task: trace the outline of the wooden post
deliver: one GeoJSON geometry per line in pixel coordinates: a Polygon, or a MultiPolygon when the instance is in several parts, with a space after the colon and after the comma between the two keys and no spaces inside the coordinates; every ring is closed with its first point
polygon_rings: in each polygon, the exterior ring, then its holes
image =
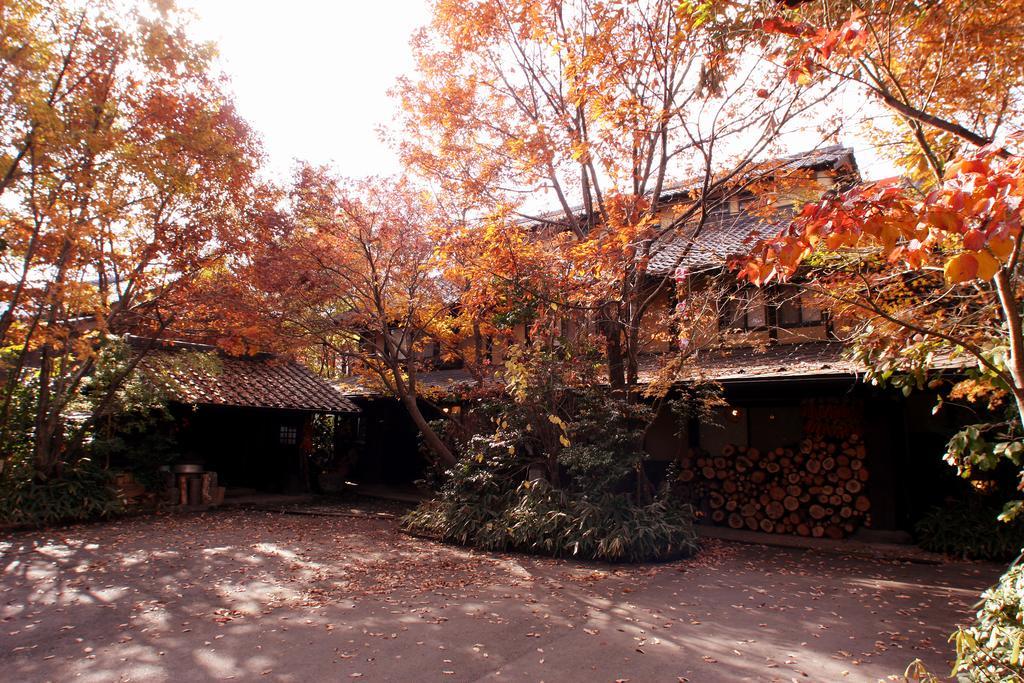
{"type": "Polygon", "coordinates": [[[213,474],[208,472],[202,474],[201,491],[201,495],[200,500],[202,505],[208,505],[212,501],[212,497],[213,474]]]}
{"type": "Polygon", "coordinates": [[[299,461],[299,470],[301,482],[300,486],[302,491],[307,492],[310,490],[310,473],[309,462],[310,456],[313,450],[313,414],[307,414],[303,419],[300,436],[298,453],[299,461]]]}

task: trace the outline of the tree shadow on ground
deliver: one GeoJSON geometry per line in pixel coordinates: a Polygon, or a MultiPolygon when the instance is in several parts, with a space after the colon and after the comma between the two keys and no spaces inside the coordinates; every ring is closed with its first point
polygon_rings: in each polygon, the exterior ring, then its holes
{"type": "Polygon", "coordinates": [[[521,680],[675,680],[788,680],[805,672],[811,679],[873,678],[899,672],[918,656],[941,672],[946,658],[944,636],[968,611],[979,590],[999,575],[998,566],[960,563],[940,566],[885,564],[806,552],[710,542],[696,558],[657,566],[615,566],[470,551],[400,534],[394,520],[224,510],[202,515],[142,518],[48,532],[23,532],[0,544],[2,645],[0,663],[12,680],[196,680],[253,679],[477,680],[492,677],[521,680]]]}

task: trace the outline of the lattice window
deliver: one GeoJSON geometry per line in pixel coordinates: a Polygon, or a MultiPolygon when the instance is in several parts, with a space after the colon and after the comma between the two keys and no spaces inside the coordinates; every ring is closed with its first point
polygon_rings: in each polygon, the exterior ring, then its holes
{"type": "Polygon", "coordinates": [[[293,445],[297,444],[298,436],[298,430],[295,426],[287,425],[280,425],[279,440],[282,445],[293,445]]]}

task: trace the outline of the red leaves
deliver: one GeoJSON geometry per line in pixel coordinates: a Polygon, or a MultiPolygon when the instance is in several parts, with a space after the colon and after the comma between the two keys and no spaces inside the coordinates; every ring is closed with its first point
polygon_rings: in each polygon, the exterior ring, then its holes
{"type": "Polygon", "coordinates": [[[944,231],[949,232],[960,232],[963,225],[963,221],[956,211],[950,208],[939,206],[928,209],[922,220],[944,231]]]}
{"type": "Polygon", "coordinates": [[[809,24],[802,22],[796,22],[788,20],[780,16],[776,16],[756,22],[754,27],[769,33],[776,33],[796,37],[804,37],[808,35],[813,35],[817,33],[817,29],[809,24]]]}
{"type": "Polygon", "coordinates": [[[959,175],[974,174],[987,175],[991,170],[987,163],[980,159],[969,159],[952,163],[947,166],[944,176],[944,180],[949,180],[954,178],[959,175]]]}
{"type": "Polygon", "coordinates": [[[781,236],[755,246],[747,260],[738,264],[740,278],[761,284],[772,277],[789,277],[812,250],[823,248],[830,251],[873,246],[887,259],[902,262],[915,269],[934,263],[942,266],[947,283],[956,284],[977,279],[988,280],[1011,258],[1021,233],[1021,206],[1024,199],[1024,157],[1001,158],[999,150],[994,149],[951,162],[943,184],[920,202],[912,189],[892,181],[861,185],[833,200],[805,206],[781,236]]]}
{"type": "Polygon", "coordinates": [[[981,250],[985,244],[985,234],[977,229],[971,229],[964,235],[963,244],[965,249],[976,251],[981,250]]]}
{"type": "Polygon", "coordinates": [[[863,51],[867,43],[868,33],[860,27],[860,22],[865,15],[862,10],[856,10],[851,13],[849,19],[836,28],[831,30],[814,26],[808,23],[792,21],[780,16],[771,17],[754,23],[756,28],[770,34],[782,35],[797,40],[795,50],[785,62],[788,69],[787,77],[790,83],[801,85],[808,85],[817,70],[818,64],[828,62],[834,55],[855,56],[863,51]]]}

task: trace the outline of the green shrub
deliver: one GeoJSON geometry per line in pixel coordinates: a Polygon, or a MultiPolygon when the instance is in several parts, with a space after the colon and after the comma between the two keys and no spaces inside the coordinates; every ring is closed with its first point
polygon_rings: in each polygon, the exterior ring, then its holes
{"type": "Polygon", "coordinates": [[[500,494],[462,496],[450,491],[422,504],[403,519],[403,527],[410,532],[490,551],[512,551],[613,562],[639,562],[669,560],[692,555],[698,548],[693,525],[693,509],[661,498],[647,505],[636,505],[630,495],[606,493],[595,499],[565,493],[543,484],[524,482],[518,489],[500,494]]]}
{"type": "Polygon", "coordinates": [[[643,427],[653,418],[647,406],[610,395],[598,376],[598,358],[584,349],[538,344],[514,349],[505,365],[507,397],[491,402],[479,402],[461,415],[460,435],[449,442],[462,457],[446,474],[436,498],[420,505],[403,519],[403,528],[412,533],[491,551],[513,551],[614,562],[641,562],[673,559],[693,554],[697,548],[692,508],[665,492],[658,496],[644,473],[643,427]]]}
{"type": "Polygon", "coordinates": [[[109,474],[86,458],[73,465],[64,467],[60,477],[41,482],[36,480],[22,467],[17,467],[5,474],[0,484],[0,523],[34,527],[72,522],[86,521],[108,517],[123,510],[123,503],[113,486],[109,474]]]}
{"type": "Polygon", "coordinates": [[[961,628],[953,637],[957,650],[957,660],[953,671],[969,680],[986,681],[1019,681],[1024,679],[1024,565],[1015,565],[1003,574],[998,584],[983,593],[983,604],[977,615],[977,622],[968,628],[961,628]]]}
{"type": "Polygon", "coordinates": [[[1024,546],[1024,519],[1019,518],[1009,522],[1001,522],[997,518],[1001,511],[1000,507],[982,500],[961,500],[947,506],[933,508],[914,526],[919,545],[926,550],[972,559],[991,560],[1006,560],[1015,556],[1024,546]]]}

